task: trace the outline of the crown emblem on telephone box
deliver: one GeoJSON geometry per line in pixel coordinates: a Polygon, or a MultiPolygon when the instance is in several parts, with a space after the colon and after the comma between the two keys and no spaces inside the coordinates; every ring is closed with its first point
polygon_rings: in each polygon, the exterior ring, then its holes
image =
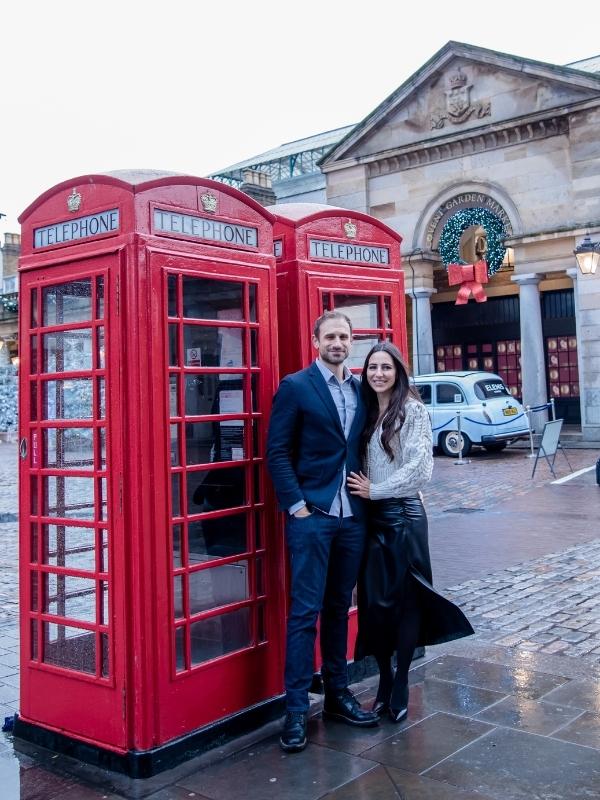
{"type": "Polygon", "coordinates": [[[81,205],[82,198],[81,194],[77,192],[75,188],[73,188],[72,193],[68,196],[67,201],[67,205],[69,212],[74,212],[78,211],[81,205]]]}
{"type": "Polygon", "coordinates": [[[217,197],[208,192],[200,196],[203,209],[208,212],[215,212],[217,209],[217,197]]]}
{"type": "Polygon", "coordinates": [[[347,237],[352,239],[356,238],[357,232],[357,226],[352,221],[348,220],[344,225],[344,230],[347,237]]]}

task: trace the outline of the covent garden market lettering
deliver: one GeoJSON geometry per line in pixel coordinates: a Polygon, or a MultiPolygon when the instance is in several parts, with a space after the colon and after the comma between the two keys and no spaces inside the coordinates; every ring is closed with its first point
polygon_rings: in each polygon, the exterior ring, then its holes
{"type": "Polygon", "coordinates": [[[437,227],[442,217],[455,209],[474,207],[474,206],[487,208],[499,218],[503,225],[507,236],[512,235],[512,225],[505,211],[499,203],[491,197],[487,195],[479,193],[466,193],[455,196],[439,206],[430,221],[426,233],[426,241],[429,248],[432,245],[437,227]]]}

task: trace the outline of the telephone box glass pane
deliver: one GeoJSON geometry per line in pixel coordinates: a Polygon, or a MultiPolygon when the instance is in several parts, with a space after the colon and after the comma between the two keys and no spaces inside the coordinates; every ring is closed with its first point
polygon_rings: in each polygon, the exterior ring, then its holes
{"type": "Polygon", "coordinates": [[[94,463],[93,430],[89,428],[48,428],[43,431],[44,453],[43,463],[46,468],[67,469],[93,469],[94,463]]]}
{"type": "Polygon", "coordinates": [[[173,275],[168,275],[168,316],[173,317],[177,316],[177,276],[173,275]]]}
{"type": "Polygon", "coordinates": [[[187,423],[185,427],[186,431],[186,464],[198,464],[240,460],[244,458],[244,422],[240,420],[226,420],[217,422],[195,423],[187,423]]]}
{"type": "Polygon", "coordinates": [[[246,504],[246,491],[245,472],[242,467],[230,469],[213,469],[205,471],[187,472],[188,514],[196,514],[241,506],[246,504]]]}
{"type": "Polygon", "coordinates": [[[175,630],[175,649],[176,671],[180,671],[185,670],[185,627],[180,627],[175,630]]]}
{"type": "Polygon", "coordinates": [[[188,524],[188,558],[190,564],[202,563],[208,560],[227,557],[246,552],[248,548],[247,541],[248,515],[244,513],[219,518],[198,520],[188,524]]]}
{"type": "Polygon", "coordinates": [[[249,296],[249,322],[257,322],[257,288],[255,284],[250,283],[248,286],[249,296]]]}
{"type": "Polygon", "coordinates": [[[178,416],[178,375],[170,375],[169,380],[169,394],[170,416],[173,417],[178,416]]]}
{"type": "Polygon", "coordinates": [[[47,326],[87,321],[92,319],[92,292],[91,279],[78,280],[43,289],[42,302],[43,325],[47,326]]]}
{"type": "Polygon", "coordinates": [[[96,646],[95,633],[74,627],[43,622],[44,663],[92,674],[96,673],[96,646]]]}
{"type": "Polygon", "coordinates": [[[36,328],[38,325],[38,318],[37,295],[37,289],[33,288],[31,292],[31,326],[29,327],[36,328]]]}
{"type": "Polygon", "coordinates": [[[178,349],[178,334],[179,326],[176,324],[169,324],[169,366],[179,366],[178,349]]]}
{"type": "Polygon", "coordinates": [[[101,659],[101,673],[102,677],[109,677],[110,652],[109,647],[110,647],[108,634],[104,633],[100,633],[101,659]]]}
{"type": "Polygon", "coordinates": [[[252,644],[251,621],[251,608],[245,607],[235,611],[190,624],[191,649],[192,653],[192,666],[237,650],[248,647],[252,644]]]}
{"type": "Polygon", "coordinates": [[[92,379],[82,379],[47,381],[43,383],[42,418],[47,420],[54,419],[92,419],[93,413],[93,396],[92,379]]]}
{"type": "Polygon", "coordinates": [[[367,355],[373,346],[380,341],[381,337],[361,334],[357,334],[354,336],[352,349],[349,357],[346,362],[349,369],[359,368],[362,369],[367,355]]]}
{"type": "Polygon", "coordinates": [[[183,601],[183,575],[178,575],[174,577],[174,618],[180,618],[184,616],[183,601]]]}
{"type": "Polygon", "coordinates": [[[376,328],[381,327],[379,316],[379,306],[378,297],[354,295],[344,295],[336,294],[334,297],[334,304],[335,310],[341,311],[349,317],[352,322],[353,328],[357,329],[366,328],[376,328]]]}
{"type": "Polygon", "coordinates": [[[216,319],[237,320],[243,320],[243,284],[217,279],[183,276],[183,316],[189,318],[218,320],[216,319]]]}
{"type": "Polygon", "coordinates": [[[245,362],[244,353],[244,329],[235,327],[219,327],[192,325],[184,325],[184,366],[191,367],[224,367],[229,368],[243,366],[245,362]]]}
{"type": "Polygon", "coordinates": [[[31,338],[31,368],[30,370],[31,374],[37,373],[38,369],[38,357],[37,359],[38,351],[38,338],[35,334],[31,338]]]}
{"type": "Polygon", "coordinates": [[[96,585],[94,580],[85,578],[67,575],[48,573],[46,577],[47,585],[44,612],[56,616],[68,617],[72,619],[87,622],[96,622],[96,585]]]}
{"type": "Polygon", "coordinates": [[[181,536],[182,526],[179,524],[173,526],[173,567],[178,568],[183,565],[182,554],[182,534],[181,536]]]}
{"type": "Polygon", "coordinates": [[[92,332],[90,328],[72,331],[58,332],[43,335],[43,372],[62,372],[92,370],[92,332]]]}
{"type": "Polygon", "coordinates": [[[97,328],[97,369],[105,369],[105,356],[104,333],[104,327],[101,326],[97,328]]]}
{"type": "Polygon", "coordinates": [[[179,466],[180,462],[179,453],[179,449],[178,424],[170,424],[170,442],[171,464],[173,466],[179,466]]]}
{"type": "Polygon", "coordinates": [[[43,525],[43,540],[44,564],[94,572],[96,567],[95,552],[95,532],[93,528],[87,528],[59,525],[43,525]]]}
{"type": "Polygon", "coordinates": [[[96,315],[97,319],[103,319],[104,315],[104,278],[99,276],[96,280],[96,315]]]}
{"type": "Polygon", "coordinates": [[[190,614],[198,613],[202,611],[249,599],[248,561],[240,561],[189,573],[189,592],[190,614]]]}
{"type": "Polygon", "coordinates": [[[244,412],[243,381],[243,374],[197,374],[185,376],[185,416],[202,416],[214,414],[238,414],[244,412]]]}
{"type": "Polygon", "coordinates": [[[94,518],[94,478],[47,476],[43,479],[44,516],[49,516],[73,519],[90,520],[94,518]]]}
{"type": "Polygon", "coordinates": [[[179,473],[177,473],[172,475],[172,516],[180,516],[181,512],[180,504],[181,490],[181,477],[179,473]]]}

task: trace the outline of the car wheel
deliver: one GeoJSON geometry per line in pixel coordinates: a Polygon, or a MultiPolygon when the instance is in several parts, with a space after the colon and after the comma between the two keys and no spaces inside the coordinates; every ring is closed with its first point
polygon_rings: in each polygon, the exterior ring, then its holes
{"type": "Polygon", "coordinates": [[[458,457],[460,450],[461,440],[462,438],[462,455],[463,457],[467,456],[471,449],[471,442],[468,436],[464,433],[460,433],[460,440],[458,431],[445,431],[440,434],[439,441],[439,445],[446,456],[453,457],[458,457]]]}
{"type": "Polygon", "coordinates": [[[507,444],[506,442],[501,442],[497,443],[491,443],[483,445],[486,451],[490,453],[495,453],[500,452],[506,448],[507,444]]]}

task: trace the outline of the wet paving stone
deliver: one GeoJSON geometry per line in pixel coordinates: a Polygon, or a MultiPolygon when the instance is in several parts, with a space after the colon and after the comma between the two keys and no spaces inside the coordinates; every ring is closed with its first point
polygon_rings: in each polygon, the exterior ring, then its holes
{"type": "Polygon", "coordinates": [[[418,773],[423,771],[492,730],[492,726],[478,721],[443,713],[436,713],[422,721],[406,727],[397,734],[363,753],[363,757],[391,766],[418,773]]]}
{"type": "MultiPolygon", "coordinates": [[[[173,786],[171,787],[167,787],[154,794],[148,796],[147,800],[209,800],[202,795],[179,786],[173,786]]],[[[248,798],[252,797],[251,790],[248,793],[248,798]]],[[[77,800],[75,797],[73,800],[77,800]]]]}
{"type": "Polygon", "coordinates": [[[386,767],[379,766],[339,788],[325,795],[323,800],[366,800],[401,800],[402,796],[397,789],[386,767]]]}
{"type": "Polygon", "coordinates": [[[495,705],[477,714],[475,718],[500,726],[515,728],[528,732],[543,735],[548,735],[575,719],[581,712],[577,709],[556,705],[552,703],[511,696],[504,699],[495,705]]]}
{"type": "Polygon", "coordinates": [[[600,713],[600,683],[593,681],[579,680],[581,681],[572,681],[544,695],[544,700],[550,702],[570,706],[584,710],[600,713]]]}
{"type": "MultiPolygon", "coordinates": [[[[333,721],[324,721],[320,718],[309,720],[308,731],[309,743],[320,745],[349,754],[358,755],[397,733],[397,728],[389,719],[384,717],[376,728],[354,728],[348,725],[333,721]]],[[[364,708],[370,708],[372,701],[366,703],[361,696],[361,703],[364,708]]],[[[415,719],[423,718],[415,712],[415,719]]]]}
{"type": "Polygon", "coordinates": [[[0,758],[0,785],[1,796],[7,800],[54,800],[54,798],[63,798],[65,794],[74,784],[74,780],[69,777],[57,774],[40,766],[34,766],[24,769],[12,754],[1,753],[0,758]]]}
{"type": "Polygon", "coordinates": [[[432,678],[410,686],[410,719],[426,716],[435,711],[443,711],[453,714],[464,716],[471,716],[496,703],[506,696],[504,693],[479,688],[462,684],[438,680],[432,678]]]}
{"type": "Polygon", "coordinates": [[[554,738],[560,739],[600,750],[600,714],[596,714],[588,712],[584,712],[572,722],[554,733],[554,738]]]}
{"type": "Polygon", "coordinates": [[[461,750],[426,772],[426,777],[483,793],[502,800],[594,800],[599,796],[600,778],[600,758],[595,750],[566,742],[504,728],[497,728],[488,735],[461,750]]]}
{"type": "Polygon", "coordinates": [[[427,677],[490,690],[529,698],[536,699],[565,683],[565,679],[550,674],[533,671],[524,666],[512,668],[493,663],[462,658],[455,656],[445,656],[422,666],[423,674],[427,677]]]}
{"type": "Polygon", "coordinates": [[[249,800],[280,800],[287,797],[296,800],[315,800],[372,769],[375,765],[372,761],[312,744],[302,753],[284,754],[276,741],[270,740],[251,749],[235,755],[224,762],[207,768],[178,781],[178,785],[214,800],[249,800]]]}

